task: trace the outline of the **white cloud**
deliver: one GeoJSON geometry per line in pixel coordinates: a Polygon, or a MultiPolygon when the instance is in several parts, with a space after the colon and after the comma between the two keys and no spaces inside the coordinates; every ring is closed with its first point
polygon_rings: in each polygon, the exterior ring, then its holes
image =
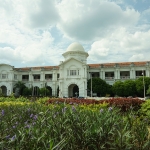
{"type": "Polygon", "coordinates": [[[150,47],[149,38],[150,40],[150,21],[149,17],[150,13],[150,9],[145,10],[140,14],[141,11],[139,11],[132,6],[126,7],[123,0],[70,0],[0,0],[0,40],[0,63],[8,63],[17,66],[21,66],[54,65],[58,65],[59,61],[63,59],[61,54],[65,51],[72,41],[77,41],[86,47],[89,54],[88,62],[91,63],[124,61],[145,60],[149,60],[148,56],[150,55],[149,51],[150,47]]]}
{"type": "Polygon", "coordinates": [[[149,52],[150,46],[149,40],[150,38],[150,29],[148,32],[144,32],[138,31],[132,34],[127,31],[123,28],[119,28],[121,29],[115,30],[109,37],[102,39],[104,40],[95,41],[91,46],[91,48],[89,52],[89,61],[92,61],[93,63],[100,62],[111,62],[130,61],[149,60],[149,58],[150,50],[149,52]]]}
{"type": "Polygon", "coordinates": [[[129,61],[133,61],[133,62],[138,60],[139,61],[146,60],[144,54],[134,54],[129,60],[129,61]]]}
{"type": "Polygon", "coordinates": [[[125,11],[121,9],[121,7],[113,2],[102,1],[96,0],[92,1],[78,0],[71,0],[73,1],[68,0],[64,0],[58,5],[58,9],[61,17],[63,21],[59,23],[58,27],[68,36],[75,39],[86,40],[93,40],[98,37],[102,37],[106,34],[110,34],[113,30],[122,26],[126,27],[134,25],[138,20],[139,18],[139,13],[132,9],[126,9],[125,11]]]}

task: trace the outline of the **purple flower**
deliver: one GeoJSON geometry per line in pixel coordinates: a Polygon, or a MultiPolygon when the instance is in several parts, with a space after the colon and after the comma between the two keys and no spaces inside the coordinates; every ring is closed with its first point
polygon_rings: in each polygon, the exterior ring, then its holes
{"type": "Polygon", "coordinates": [[[37,122],[33,122],[32,125],[35,125],[36,123],[37,122]]]}
{"type": "Polygon", "coordinates": [[[4,115],[4,111],[3,109],[1,113],[2,115],[3,117],[4,115]]]}
{"type": "Polygon", "coordinates": [[[24,123],[27,124],[29,122],[27,121],[24,123]]]}
{"type": "Polygon", "coordinates": [[[33,116],[33,114],[31,114],[30,117],[31,119],[33,116]]]}
{"type": "Polygon", "coordinates": [[[100,113],[104,112],[103,111],[102,107],[100,110],[100,113]]]}
{"type": "Polygon", "coordinates": [[[33,119],[35,120],[39,117],[37,115],[34,115],[33,119]]]}
{"type": "Polygon", "coordinates": [[[16,126],[13,126],[13,128],[16,128],[16,126]]]}
{"type": "Polygon", "coordinates": [[[26,128],[30,128],[31,126],[29,124],[24,127],[26,128]]]}
{"type": "Polygon", "coordinates": [[[16,135],[14,135],[11,139],[11,141],[14,141],[16,139],[16,135]]]}
{"type": "Polygon", "coordinates": [[[75,112],[76,110],[76,109],[73,105],[72,107],[72,111],[75,112]]]}
{"type": "Polygon", "coordinates": [[[108,111],[110,111],[114,108],[111,107],[109,107],[108,111]]]}
{"type": "Polygon", "coordinates": [[[68,107],[64,107],[62,110],[62,113],[65,113],[67,108],[68,107]]]}
{"type": "Polygon", "coordinates": [[[10,135],[8,135],[4,138],[9,139],[10,135]]]}

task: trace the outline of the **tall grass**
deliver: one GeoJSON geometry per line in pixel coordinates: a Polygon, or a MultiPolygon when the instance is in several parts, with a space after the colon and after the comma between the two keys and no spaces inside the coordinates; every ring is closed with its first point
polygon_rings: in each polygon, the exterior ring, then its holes
{"type": "Polygon", "coordinates": [[[23,149],[50,150],[54,149],[61,150],[100,150],[102,149],[107,150],[111,149],[124,150],[138,150],[136,149],[144,150],[148,150],[150,146],[150,141],[148,137],[149,132],[147,127],[148,125],[146,121],[138,119],[138,113],[132,110],[132,108],[127,112],[123,113],[118,108],[103,106],[100,105],[100,107],[93,105],[90,106],[73,104],[71,105],[63,103],[58,104],[58,103],[48,105],[48,106],[36,102],[32,103],[13,102],[8,104],[8,102],[0,102],[0,149],[4,150],[9,149],[25,150],[23,149]]]}

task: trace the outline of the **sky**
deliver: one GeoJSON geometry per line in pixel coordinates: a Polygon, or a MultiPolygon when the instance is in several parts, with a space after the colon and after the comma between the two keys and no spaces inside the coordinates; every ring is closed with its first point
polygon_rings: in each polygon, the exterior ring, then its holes
{"type": "Polygon", "coordinates": [[[8,64],[17,67],[50,66],[55,66],[59,65],[59,62],[64,60],[62,54],[66,51],[68,46],[73,42],[77,42],[81,44],[89,55],[87,59],[88,64],[121,62],[150,61],[150,0],[0,0],[0,64],[8,64]]]}

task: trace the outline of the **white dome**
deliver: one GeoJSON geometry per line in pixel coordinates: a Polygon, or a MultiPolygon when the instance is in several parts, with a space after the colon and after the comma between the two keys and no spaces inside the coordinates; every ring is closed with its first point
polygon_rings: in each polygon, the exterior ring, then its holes
{"type": "Polygon", "coordinates": [[[80,44],[76,42],[75,42],[71,44],[70,44],[68,48],[67,47],[67,51],[80,51],[85,52],[83,46],[80,44]]]}

